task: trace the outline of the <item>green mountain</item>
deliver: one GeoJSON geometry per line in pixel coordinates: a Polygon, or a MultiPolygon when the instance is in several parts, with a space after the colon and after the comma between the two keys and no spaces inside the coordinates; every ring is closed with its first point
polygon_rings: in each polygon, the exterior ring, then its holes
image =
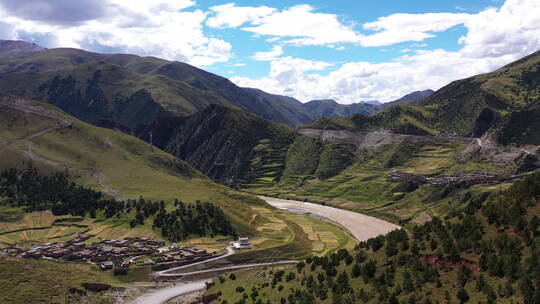
{"type": "Polygon", "coordinates": [[[320,116],[308,113],[298,102],[291,98],[269,94],[258,90],[240,88],[225,78],[209,73],[184,63],[167,61],[158,58],[119,54],[99,54],[76,49],[50,49],[37,52],[12,53],[1,57],[0,64],[0,91],[18,95],[54,104],[66,112],[86,121],[94,124],[101,119],[108,119],[129,127],[146,124],[158,118],[172,115],[183,117],[194,114],[211,104],[235,106],[269,120],[293,126],[308,122],[320,116]]]}
{"type": "Polygon", "coordinates": [[[478,137],[497,129],[500,123],[504,123],[508,114],[524,110],[538,103],[540,99],[540,51],[539,51],[490,73],[480,75],[454,82],[439,90],[429,97],[420,101],[417,105],[426,109],[433,113],[436,128],[463,136],[471,136],[478,137]]]}
{"type": "MultiPolygon", "coordinates": [[[[10,95],[1,94],[0,99],[0,171],[11,168],[25,169],[31,166],[46,174],[59,171],[68,171],[71,178],[79,184],[91,187],[113,197],[120,199],[137,199],[141,196],[147,199],[171,201],[177,198],[187,202],[203,201],[214,202],[220,206],[237,226],[247,232],[256,228],[245,225],[255,212],[248,207],[249,203],[262,204],[253,198],[214,183],[202,174],[181,160],[156,148],[141,140],[112,130],[92,126],[62,112],[53,106],[10,95]]],[[[124,229],[118,226],[118,231],[129,233],[129,226],[126,221],[124,229]]],[[[153,235],[151,227],[144,233],[153,235]]],[[[0,203],[0,214],[4,206],[0,203]]]]}
{"type": "Polygon", "coordinates": [[[357,114],[340,118],[325,118],[317,120],[302,126],[302,128],[307,128],[333,130],[350,130],[360,132],[371,132],[376,131],[397,133],[398,134],[423,135],[432,135],[438,132],[432,128],[433,120],[433,114],[423,108],[411,106],[403,104],[397,104],[387,109],[372,115],[367,115],[357,114]]]}
{"type": "Polygon", "coordinates": [[[383,104],[383,107],[386,108],[398,104],[408,104],[420,102],[422,100],[430,96],[434,93],[434,91],[430,89],[426,90],[420,91],[415,91],[404,96],[396,100],[383,104]]]}
{"type": "Polygon", "coordinates": [[[364,102],[352,104],[341,104],[329,99],[325,100],[315,100],[304,103],[290,97],[270,94],[257,89],[248,88],[244,88],[256,98],[265,103],[279,110],[283,115],[290,116],[289,120],[295,121],[297,125],[308,123],[314,120],[327,117],[342,117],[354,114],[363,114],[367,115],[375,113],[382,108],[382,104],[375,101],[369,102],[364,102]]]}
{"type": "Polygon", "coordinates": [[[516,143],[522,144],[526,143],[533,144],[540,142],[535,132],[537,121],[533,118],[540,99],[539,85],[540,73],[540,51],[501,68],[493,72],[455,81],[426,97],[388,107],[373,116],[357,115],[335,119],[324,119],[307,124],[306,127],[331,129],[335,127],[352,129],[358,131],[370,131],[378,129],[385,129],[396,133],[413,134],[435,134],[442,131],[456,136],[469,137],[480,137],[488,134],[503,144],[516,143]],[[518,126],[515,122],[524,117],[528,118],[518,126]]]}
{"type": "Polygon", "coordinates": [[[342,117],[354,114],[362,114],[367,115],[372,114],[376,112],[380,109],[379,105],[371,103],[359,103],[344,105],[345,104],[340,104],[333,100],[329,99],[323,100],[316,100],[310,101],[306,103],[302,106],[306,111],[306,112],[311,113],[312,120],[322,118],[342,117]]]}
{"type": "Polygon", "coordinates": [[[152,133],[153,142],[158,146],[184,160],[214,180],[223,184],[236,187],[240,183],[248,184],[266,180],[271,182],[275,179],[279,179],[282,169],[278,164],[282,164],[286,149],[295,135],[293,131],[285,126],[265,120],[257,116],[235,108],[217,105],[210,105],[204,110],[185,118],[173,119],[161,119],[150,125],[137,129],[137,136],[150,142],[149,134],[152,133]]]}
{"type": "Polygon", "coordinates": [[[281,114],[285,116],[288,121],[293,121],[295,126],[305,123],[309,122],[317,118],[313,114],[312,112],[306,110],[303,104],[299,101],[291,97],[278,95],[270,94],[258,89],[250,88],[244,88],[245,91],[261,102],[266,104],[278,110],[281,114]]]}
{"type": "Polygon", "coordinates": [[[214,285],[207,291],[207,295],[214,295],[222,303],[244,303],[246,298],[255,303],[537,303],[540,298],[540,248],[538,208],[540,196],[540,173],[536,172],[503,192],[495,195],[485,201],[475,200],[444,218],[434,218],[424,224],[411,226],[406,230],[397,230],[358,244],[352,252],[345,249],[322,257],[310,257],[289,268],[241,271],[229,276],[222,276],[214,280],[214,285]]]}

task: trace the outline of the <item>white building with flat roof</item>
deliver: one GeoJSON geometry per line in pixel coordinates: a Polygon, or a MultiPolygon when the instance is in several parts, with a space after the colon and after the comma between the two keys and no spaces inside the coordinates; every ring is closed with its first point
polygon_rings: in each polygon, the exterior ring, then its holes
{"type": "Polygon", "coordinates": [[[231,242],[231,246],[232,245],[234,249],[250,249],[250,247],[249,238],[245,237],[241,237],[236,241],[231,242]]]}

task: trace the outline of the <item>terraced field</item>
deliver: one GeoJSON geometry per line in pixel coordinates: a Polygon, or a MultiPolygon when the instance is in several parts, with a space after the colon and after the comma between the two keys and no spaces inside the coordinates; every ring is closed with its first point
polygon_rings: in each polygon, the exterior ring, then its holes
{"type": "Polygon", "coordinates": [[[141,226],[130,228],[128,222],[128,218],[99,220],[88,218],[64,216],[59,217],[55,216],[49,211],[26,213],[21,220],[12,222],[0,222],[0,248],[17,245],[23,247],[31,247],[46,242],[57,242],[70,240],[79,234],[86,233],[96,236],[88,241],[99,241],[104,238],[113,239],[118,239],[137,236],[141,237],[160,238],[159,233],[146,226],[141,226]]]}
{"type": "Polygon", "coordinates": [[[241,187],[245,189],[270,186],[280,179],[285,163],[285,157],[288,147],[288,141],[285,139],[275,138],[274,140],[266,139],[260,140],[258,145],[254,147],[250,161],[249,171],[245,178],[241,183],[241,187]]]}
{"type": "Polygon", "coordinates": [[[259,222],[257,230],[262,234],[249,240],[253,251],[259,251],[295,241],[296,233],[290,228],[292,222],[294,224],[303,238],[308,243],[306,248],[314,255],[322,255],[326,253],[334,251],[340,248],[352,248],[356,242],[339,227],[324,221],[314,218],[285,211],[272,209],[258,208],[254,210],[260,215],[253,219],[254,222],[259,222]]]}
{"type": "Polygon", "coordinates": [[[350,236],[343,232],[342,228],[319,219],[292,213],[283,213],[286,218],[298,224],[304,231],[307,235],[308,239],[312,242],[312,251],[314,255],[322,256],[335,251],[341,248],[354,248],[355,242],[350,236]]]}

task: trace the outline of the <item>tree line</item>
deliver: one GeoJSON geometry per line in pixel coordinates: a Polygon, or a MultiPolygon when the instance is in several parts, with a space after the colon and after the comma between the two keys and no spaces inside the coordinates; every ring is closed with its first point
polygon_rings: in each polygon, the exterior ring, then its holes
{"type": "Polygon", "coordinates": [[[100,192],[77,184],[70,180],[67,172],[58,172],[48,175],[42,175],[34,167],[22,170],[10,169],[3,171],[0,175],[0,197],[5,197],[11,200],[12,205],[23,208],[27,212],[51,210],[54,215],[68,215],[94,218],[98,217],[98,212],[102,211],[103,217],[107,218],[124,216],[128,218],[130,226],[144,225],[148,219],[152,220],[152,228],[160,230],[162,235],[172,241],[179,241],[194,236],[213,236],[217,235],[236,236],[235,229],[222,210],[212,203],[198,201],[194,204],[186,203],[176,199],[173,204],[174,210],[168,212],[164,201],[145,200],[142,196],[138,199],[118,200],[107,197],[100,192]]]}

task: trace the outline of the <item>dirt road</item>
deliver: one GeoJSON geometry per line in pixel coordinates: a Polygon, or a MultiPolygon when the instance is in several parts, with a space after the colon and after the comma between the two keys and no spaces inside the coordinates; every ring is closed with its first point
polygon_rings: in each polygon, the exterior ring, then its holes
{"type": "Polygon", "coordinates": [[[231,246],[227,247],[227,253],[223,255],[217,257],[194,263],[165,270],[156,273],[155,275],[158,276],[179,276],[179,273],[175,273],[176,271],[184,269],[190,267],[207,263],[218,260],[223,259],[235,253],[234,249],[231,246]]]}
{"type": "Polygon", "coordinates": [[[311,203],[260,196],[260,198],[264,200],[269,204],[279,209],[282,209],[301,214],[310,215],[331,221],[340,225],[346,229],[359,241],[364,241],[370,238],[385,234],[393,230],[400,229],[400,226],[376,218],[351,211],[311,203]]]}
{"type": "Polygon", "coordinates": [[[285,261],[265,262],[258,263],[244,264],[231,266],[218,268],[212,268],[204,270],[193,271],[189,272],[179,273],[159,274],[159,276],[166,277],[176,277],[189,276],[208,273],[222,272],[226,272],[240,269],[253,268],[269,266],[286,265],[293,265],[298,263],[298,260],[289,260],[285,261]]]}
{"type": "Polygon", "coordinates": [[[138,298],[130,304],[162,304],[175,297],[196,291],[203,290],[206,288],[205,281],[197,281],[193,282],[184,283],[154,291],[138,298]]]}

